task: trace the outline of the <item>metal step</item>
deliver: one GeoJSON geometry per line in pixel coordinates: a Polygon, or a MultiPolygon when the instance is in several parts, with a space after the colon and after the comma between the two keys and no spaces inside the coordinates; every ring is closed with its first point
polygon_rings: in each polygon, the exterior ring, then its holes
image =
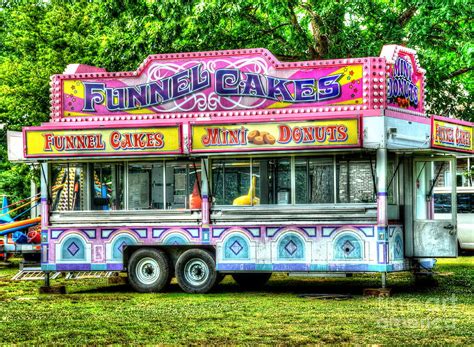
{"type": "Polygon", "coordinates": [[[66,278],[67,279],[87,279],[106,278],[110,278],[108,277],[116,276],[117,272],[111,271],[82,271],[78,272],[71,272],[67,273],[66,278]]]}
{"type": "MultiPolygon", "coordinates": [[[[114,271],[81,271],[79,272],[64,272],[65,276],[65,279],[69,280],[76,279],[88,279],[107,278],[117,276],[118,273],[114,271]]],[[[18,273],[13,276],[12,280],[17,281],[24,280],[24,281],[28,280],[32,281],[37,280],[44,280],[46,275],[41,269],[41,267],[22,267],[18,273]]],[[[50,272],[50,280],[56,279],[64,273],[62,272],[50,272]]]]}
{"type": "MultiPolygon", "coordinates": [[[[40,267],[23,267],[18,273],[13,276],[12,280],[14,281],[18,281],[22,280],[24,281],[28,280],[31,281],[40,280],[44,280],[45,278],[45,274],[41,269],[40,267]]],[[[55,273],[50,273],[50,279],[54,279],[58,278],[61,274],[61,272],[53,272],[55,273]]]]}
{"type": "Polygon", "coordinates": [[[22,260],[19,265],[19,271],[32,269],[34,270],[41,269],[41,264],[37,262],[34,262],[22,260]]]}
{"type": "Polygon", "coordinates": [[[313,272],[289,272],[288,275],[290,277],[321,277],[326,278],[326,277],[330,278],[347,277],[352,277],[352,273],[333,273],[313,272]]]}

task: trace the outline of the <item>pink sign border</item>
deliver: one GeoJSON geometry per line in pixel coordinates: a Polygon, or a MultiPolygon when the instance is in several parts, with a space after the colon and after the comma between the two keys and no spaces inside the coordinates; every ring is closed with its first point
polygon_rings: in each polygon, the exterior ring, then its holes
{"type": "Polygon", "coordinates": [[[180,155],[184,153],[183,146],[183,133],[182,124],[170,125],[166,125],[146,126],[138,127],[132,124],[124,124],[120,125],[114,124],[109,124],[101,126],[94,125],[82,125],[80,129],[75,129],[76,130],[86,130],[95,129],[99,130],[112,129],[138,129],[161,128],[172,128],[177,127],[178,131],[179,151],[148,152],[141,152],[137,151],[131,152],[123,152],[115,154],[110,152],[106,153],[86,153],[82,154],[74,153],[70,154],[66,153],[62,153],[51,155],[40,154],[32,155],[27,155],[27,149],[26,132],[42,132],[52,130],[74,131],[74,129],[67,128],[52,125],[37,127],[26,127],[22,129],[24,144],[23,150],[25,158],[38,158],[53,159],[57,158],[90,157],[126,157],[144,155],[152,156],[173,155],[180,155]]]}
{"type": "MultiPolygon", "coordinates": [[[[270,113],[275,109],[260,109],[225,111],[185,112],[176,112],[163,114],[125,115],[98,115],[70,117],[65,117],[63,107],[63,81],[74,79],[111,78],[136,77],[143,73],[153,60],[184,60],[192,58],[216,58],[228,56],[239,56],[253,54],[263,56],[276,70],[288,68],[297,68],[306,69],[318,67],[329,67],[335,65],[353,65],[358,64],[362,65],[363,70],[362,87],[364,91],[363,102],[359,105],[329,105],[296,107],[292,110],[305,109],[309,112],[315,112],[360,111],[386,108],[386,101],[383,97],[378,98],[373,96],[375,92],[386,90],[385,72],[386,68],[386,59],[382,57],[367,57],[347,58],[313,61],[291,62],[280,62],[266,49],[262,48],[249,49],[167,54],[149,55],[136,71],[122,72],[106,72],[104,69],[81,65],[86,72],[67,74],[60,74],[51,76],[51,120],[55,122],[109,121],[144,120],[152,120],[172,118],[198,118],[202,115],[207,116],[226,114],[234,114],[235,116],[246,115],[250,112],[257,110],[270,113]],[[383,76],[379,78],[371,78],[372,75],[383,76]]],[[[278,109],[285,110],[285,108],[278,109]]]]}
{"type": "MultiPolygon", "coordinates": [[[[431,147],[434,148],[458,152],[469,153],[474,153],[474,150],[470,150],[452,147],[436,145],[435,143],[433,133],[434,135],[434,121],[437,120],[448,123],[450,123],[458,125],[468,126],[469,127],[474,128],[474,123],[467,121],[456,119],[444,117],[442,116],[432,115],[431,118],[431,147]]],[[[473,140],[473,138],[471,138],[471,143],[473,140]]]]}
{"type": "Polygon", "coordinates": [[[294,117],[285,117],[270,121],[263,120],[255,121],[239,121],[238,123],[234,120],[224,120],[217,122],[191,122],[188,131],[188,138],[190,139],[189,152],[198,154],[209,153],[225,153],[229,152],[248,153],[254,152],[277,151],[300,150],[334,149],[359,148],[363,146],[363,117],[359,114],[354,115],[343,115],[332,118],[330,117],[310,118],[294,117]],[[192,126],[197,125],[201,126],[206,125],[245,124],[249,123],[254,124],[260,124],[258,123],[266,124],[280,122],[294,122],[303,121],[308,122],[313,121],[338,120],[341,119],[357,119],[358,124],[357,128],[358,132],[358,143],[353,145],[344,145],[336,146],[332,145],[310,146],[295,146],[279,147],[275,146],[262,148],[237,148],[233,149],[225,148],[227,149],[194,150],[193,145],[192,126]]]}

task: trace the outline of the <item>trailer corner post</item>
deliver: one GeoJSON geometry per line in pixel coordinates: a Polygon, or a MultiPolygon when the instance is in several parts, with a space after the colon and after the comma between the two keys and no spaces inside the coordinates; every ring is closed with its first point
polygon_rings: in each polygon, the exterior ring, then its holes
{"type": "Polygon", "coordinates": [[[202,159],[202,166],[203,170],[201,172],[201,183],[202,205],[202,226],[207,227],[210,222],[210,211],[209,190],[208,177],[209,163],[209,159],[202,159]]]}
{"type": "Polygon", "coordinates": [[[46,287],[50,287],[50,274],[49,272],[45,272],[44,282],[44,286],[46,287]]]}
{"type": "Polygon", "coordinates": [[[377,246],[379,251],[378,258],[378,262],[383,268],[381,279],[382,288],[386,288],[387,276],[387,266],[389,261],[388,256],[388,217],[387,212],[388,206],[387,197],[387,174],[388,160],[387,149],[385,146],[377,149],[376,160],[377,184],[377,246]]]}
{"type": "Polygon", "coordinates": [[[41,165],[41,175],[40,179],[41,189],[41,227],[44,231],[49,223],[49,200],[48,202],[49,197],[48,184],[49,171],[47,163],[43,162],[41,165]]]}
{"type": "MultiPolygon", "coordinates": [[[[49,215],[49,211],[50,195],[48,182],[50,181],[49,174],[48,163],[43,162],[40,169],[41,171],[40,179],[41,199],[41,260],[40,258],[41,263],[48,263],[48,235],[49,215]]],[[[45,286],[49,286],[50,281],[48,272],[45,272],[45,286]]]]}

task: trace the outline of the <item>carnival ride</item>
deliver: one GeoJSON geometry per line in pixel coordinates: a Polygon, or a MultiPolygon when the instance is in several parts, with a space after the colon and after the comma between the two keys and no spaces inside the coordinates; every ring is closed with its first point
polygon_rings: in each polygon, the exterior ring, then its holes
{"type": "MultiPolygon", "coordinates": [[[[41,249],[40,245],[41,241],[41,216],[21,219],[36,208],[39,204],[40,198],[40,193],[26,198],[9,204],[7,196],[3,196],[0,214],[0,261],[6,261],[14,255],[17,254],[21,255],[25,261],[39,262],[40,258],[41,249]]],[[[75,206],[80,187],[80,180],[75,179],[76,173],[65,168],[58,173],[57,182],[60,182],[52,187],[53,199],[53,204],[60,210],[64,210],[72,208],[75,206]]]]}
{"type": "Polygon", "coordinates": [[[2,205],[0,215],[0,260],[5,261],[15,254],[21,254],[25,260],[39,260],[41,236],[40,235],[40,217],[29,218],[21,220],[21,218],[37,206],[39,202],[39,195],[38,195],[9,204],[6,195],[2,199],[2,205]],[[18,213],[13,218],[12,215],[14,212],[18,213]]]}

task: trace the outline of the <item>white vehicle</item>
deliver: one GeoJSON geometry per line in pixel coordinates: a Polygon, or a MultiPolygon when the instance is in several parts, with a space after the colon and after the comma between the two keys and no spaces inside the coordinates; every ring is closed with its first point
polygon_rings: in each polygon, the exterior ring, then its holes
{"type": "MultiPolygon", "coordinates": [[[[460,250],[474,250],[474,187],[457,187],[457,227],[458,243],[460,250]]],[[[443,219],[443,215],[451,213],[451,188],[436,188],[434,196],[435,201],[434,205],[435,211],[435,219],[443,219]]]]}

